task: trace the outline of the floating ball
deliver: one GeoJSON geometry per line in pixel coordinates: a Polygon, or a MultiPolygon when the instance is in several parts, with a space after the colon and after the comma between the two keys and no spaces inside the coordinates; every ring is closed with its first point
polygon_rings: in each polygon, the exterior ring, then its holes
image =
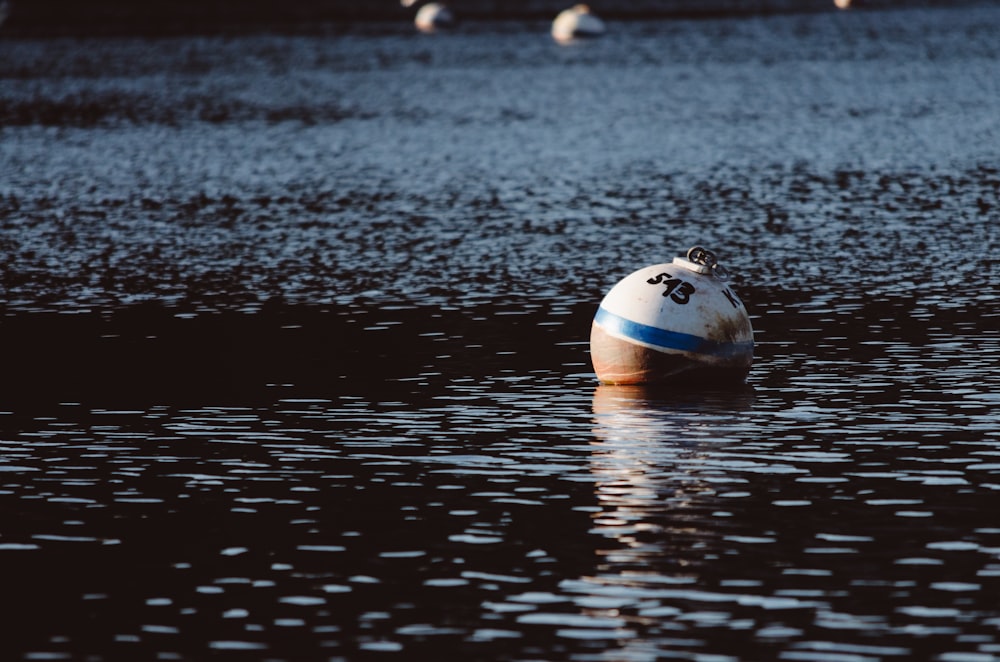
{"type": "Polygon", "coordinates": [[[434,3],[432,2],[421,7],[418,11],[414,20],[415,25],[420,32],[432,33],[438,30],[452,28],[455,24],[455,18],[450,8],[440,3],[434,3]]]}
{"type": "Polygon", "coordinates": [[[605,26],[602,20],[593,13],[586,4],[578,4],[559,13],[554,20],[551,29],[552,36],[557,42],[564,43],[583,38],[597,37],[605,33],[605,26]]]}
{"type": "Polygon", "coordinates": [[[713,252],[695,246],[683,257],[677,257],[670,263],[648,266],[627,276],[614,286],[602,300],[592,324],[590,343],[591,358],[597,377],[603,383],[618,384],[667,383],[671,384],[744,382],[753,360],[753,330],[745,306],[728,284],[725,270],[718,264],[713,252]]]}

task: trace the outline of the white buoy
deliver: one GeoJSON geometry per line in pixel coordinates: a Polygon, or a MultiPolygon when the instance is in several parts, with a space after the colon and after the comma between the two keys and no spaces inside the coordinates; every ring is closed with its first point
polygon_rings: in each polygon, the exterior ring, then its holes
{"type": "Polygon", "coordinates": [[[551,30],[552,38],[561,43],[566,43],[577,39],[601,36],[605,31],[605,26],[602,20],[590,11],[589,6],[581,3],[559,13],[553,22],[551,30]]]}
{"type": "Polygon", "coordinates": [[[453,27],[455,23],[455,18],[453,13],[448,7],[441,3],[432,2],[422,6],[417,12],[414,23],[418,30],[427,33],[432,33],[438,30],[453,27]]]}
{"type": "Polygon", "coordinates": [[[741,382],[745,380],[753,360],[753,331],[745,305],[726,283],[726,274],[711,251],[696,246],[688,251],[686,258],[676,257],[673,262],[646,267],[627,276],[614,286],[603,299],[593,321],[590,342],[591,359],[598,379],[603,383],[614,384],[663,383],[682,386],[694,381],[705,383],[741,382]]]}
{"type": "Polygon", "coordinates": [[[838,9],[845,10],[851,8],[851,0],[834,0],[834,4],[838,9]]]}

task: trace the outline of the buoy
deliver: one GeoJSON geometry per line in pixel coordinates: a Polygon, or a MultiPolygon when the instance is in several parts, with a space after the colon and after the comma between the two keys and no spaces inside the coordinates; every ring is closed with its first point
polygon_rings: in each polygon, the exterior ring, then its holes
{"type": "Polygon", "coordinates": [[[454,26],[455,20],[454,14],[448,7],[440,3],[433,2],[422,6],[418,11],[415,18],[415,25],[420,32],[431,33],[441,29],[446,29],[454,26]]]}
{"type": "Polygon", "coordinates": [[[600,36],[605,33],[605,26],[602,20],[590,11],[589,6],[581,3],[559,13],[553,22],[551,30],[552,37],[562,44],[576,39],[600,36]]]}
{"type": "Polygon", "coordinates": [[[676,257],[672,262],[645,267],[625,277],[610,290],[601,302],[592,324],[590,343],[591,359],[598,379],[605,384],[637,384],[742,383],[747,377],[753,358],[753,331],[745,305],[727,284],[727,273],[710,250],[697,246],[690,249],[685,257],[676,257]]]}
{"type": "Polygon", "coordinates": [[[850,8],[851,4],[851,0],[834,0],[834,4],[838,9],[845,10],[850,8]]]}

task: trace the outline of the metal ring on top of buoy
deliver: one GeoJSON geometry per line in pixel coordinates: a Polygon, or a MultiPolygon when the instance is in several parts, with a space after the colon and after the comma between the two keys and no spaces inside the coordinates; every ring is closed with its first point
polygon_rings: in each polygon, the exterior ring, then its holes
{"type": "Polygon", "coordinates": [[[698,264],[702,264],[710,268],[716,276],[722,280],[728,280],[729,274],[727,270],[719,263],[714,252],[699,246],[694,246],[687,251],[687,259],[698,264]]]}

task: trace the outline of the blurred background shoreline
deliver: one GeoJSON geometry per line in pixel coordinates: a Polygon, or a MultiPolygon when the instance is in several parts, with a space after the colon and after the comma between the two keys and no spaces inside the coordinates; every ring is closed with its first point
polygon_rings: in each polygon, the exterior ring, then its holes
{"type": "MultiPolygon", "coordinates": [[[[70,35],[222,33],[264,29],[288,31],[309,31],[321,26],[345,24],[361,21],[403,21],[412,19],[415,9],[402,7],[397,0],[186,0],[152,0],[140,3],[129,0],[93,0],[89,2],[70,0],[13,0],[2,35],[28,37],[70,35]]],[[[829,12],[838,10],[832,0],[594,0],[588,3],[600,16],[612,20],[644,20],[652,18],[709,18],[718,16],[829,12]]],[[[473,21],[550,19],[563,9],[574,4],[573,0],[454,0],[448,3],[461,19],[473,21]]],[[[997,1],[971,0],[851,0],[850,7],[855,10],[995,5],[997,1]]]]}

